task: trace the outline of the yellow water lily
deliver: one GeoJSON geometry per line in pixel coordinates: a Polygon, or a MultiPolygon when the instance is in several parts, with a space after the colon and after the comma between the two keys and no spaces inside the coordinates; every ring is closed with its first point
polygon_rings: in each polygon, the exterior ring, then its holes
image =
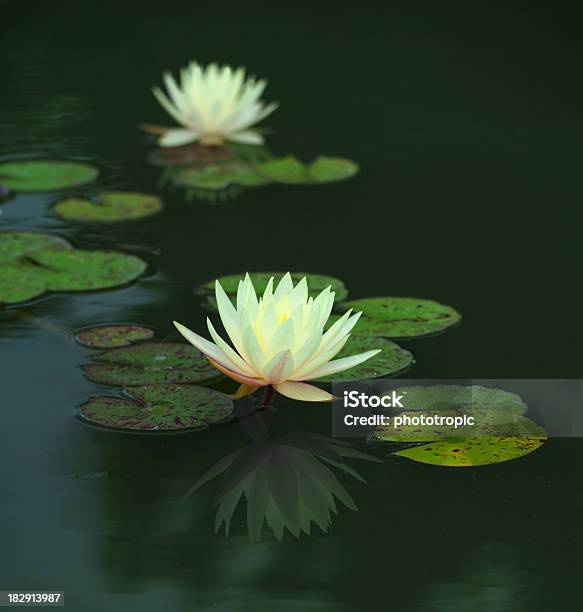
{"type": "Polygon", "coordinates": [[[333,395],[304,381],[335,374],[360,364],[381,351],[375,350],[331,361],[344,346],[361,314],[348,311],[324,332],[334,301],[334,293],[328,286],[315,298],[308,296],[308,285],[305,277],[295,285],[287,272],[275,289],[273,276],[269,281],[262,297],[258,298],[252,282],[248,274],[239,282],[235,307],[217,279],[215,286],[216,297],[220,318],[233,346],[229,345],[217,332],[211,321],[207,318],[208,329],[214,343],[200,336],[179,323],[173,322],[180,333],[192,344],[206,355],[212,365],[228,376],[244,385],[249,392],[259,387],[271,386],[278,392],[293,399],[309,401],[332,401],[333,395]]]}
{"type": "Polygon", "coordinates": [[[169,72],[163,75],[166,93],[159,86],[153,89],[154,95],[167,112],[183,127],[165,130],[159,140],[159,144],[164,147],[175,147],[197,142],[203,145],[219,145],[226,141],[238,143],[258,145],[263,143],[263,136],[250,128],[278,108],[275,103],[265,105],[259,100],[268,82],[264,80],[257,80],[253,77],[246,77],[244,68],[233,69],[229,66],[219,66],[213,63],[205,67],[193,62],[187,67],[181,70],[179,84],[169,72]]]}

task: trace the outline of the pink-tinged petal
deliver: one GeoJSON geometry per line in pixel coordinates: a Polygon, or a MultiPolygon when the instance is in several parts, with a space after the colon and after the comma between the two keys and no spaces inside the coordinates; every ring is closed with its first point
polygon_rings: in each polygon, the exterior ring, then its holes
{"type": "Polygon", "coordinates": [[[330,402],[334,400],[334,396],[327,392],[315,386],[300,382],[288,381],[274,386],[277,392],[289,398],[301,401],[326,402],[330,402]]]}
{"type": "Polygon", "coordinates": [[[273,385],[280,383],[288,378],[294,370],[294,361],[291,351],[288,349],[279,352],[267,363],[263,370],[263,377],[273,385]]]}
{"type": "Polygon", "coordinates": [[[378,349],[359,354],[350,356],[326,363],[304,375],[301,379],[313,379],[331,375],[356,366],[369,359],[380,352],[381,352],[381,349],[378,349]]]}
{"type": "Polygon", "coordinates": [[[217,369],[227,376],[240,383],[256,387],[266,386],[269,382],[249,377],[242,374],[238,372],[235,372],[225,367],[219,363],[208,357],[207,358],[210,364],[217,369]]]}

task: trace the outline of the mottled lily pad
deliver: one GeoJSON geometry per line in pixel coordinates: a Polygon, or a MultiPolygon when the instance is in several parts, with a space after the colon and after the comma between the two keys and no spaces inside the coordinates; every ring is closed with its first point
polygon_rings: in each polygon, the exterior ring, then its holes
{"type": "Polygon", "coordinates": [[[344,308],[352,308],[356,311],[362,311],[363,315],[358,323],[358,332],[365,333],[394,339],[418,337],[437,333],[444,330],[460,321],[461,315],[451,307],[431,300],[401,297],[373,297],[343,302],[340,306],[344,308]]]}
{"type": "Polygon", "coordinates": [[[226,395],[211,389],[196,386],[176,385],[147,385],[126,390],[129,399],[104,396],[94,396],[80,406],[79,415],[91,424],[128,431],[151,433],[170,433],[183,431],[208,429],[212,425],[224,422],[232,416],[233,408],[232,400],[226,395]]]}
{"type": "Polygon", "coordinates": [[[493,464],[520,458],[540,448],[544,442],[544,438],[516,437],[484,437],[482,438],[469,438],[458,440],[451,439],[412,447],[393,453],[397,455],[419,462],[440,466],[453,467],[468,467],[493,464]]]}
{"type": "Polygon", "coordinates": [[[358,173],[359,169],[358,165],[354,162],[348,159],[328,157],[319,157],[309,165],[307,170],[309,179],[314,182],[324,183],[340,181],[349,178],[358,173]]]}
{"type": "Polygon", "coordinates": [[[29,160],[0,163],[0,183],[4,186],[16,191],[45,191],[56,190],[73,187],[89,183],[96,179],[99,173],[97,168],[85,163],[68,161],[29,160]]]}
{"type": "MultiPolygon", "coordinates": [[[[347,296],[348,292],[344,284],[341,280],[334,277],[323,275],[300,272],[292,272],[291,276],[295,286],[303,277],[307,277],[308,288],[310,297],[315,297],[329,285],[335,293],[335,300],[338,301],[343,299],[347,296]]],[[[278,283],[285,274],[284,272],[251,272],[249,274],[258,295],[263,294],[271,277],[274,277],[274,287],[278,283]]],[[[239,281],[243,279],[245,275],[243,273],[219,277],[218,279],[226,293],[233,299],[236,295],[239,281]]],[[[200,288],[206,297],[206,301],[205,305],[213,310],[217,309],[216,299],[214,295],[215,285],[215,279],[202,285],[200,288]]]]}
{"type": "Polygon", "coordinates": [[[182,168],[172,175],[175,182],[185,187],[208,190],[222,190],[232,185],[251,186],[257,186],[266,184],[270,182],[269,178],[265,177],[258,173],[253,165],[239,162],[226,162],[228,163],[203,165],[198,167],[192,167],[182,168]]]}
{"type": "Polygon", "coordinates": [[[102,192],[96,197],[96,202],[83,198],[69,198],[56,203],[53,211],[62,219],[75,222],[116,222],[130,220],[150,216],[159,212],[162,208],[162,201],[156,196],[148,194],[127,192],[102,192]]]}
{"type": "Polygon", "coordinates": [[[199,383],[221,378],[222,374],[209,364],[205,356],[192,345],[180,343],[147,342],[124,348],[110,350],[91,356],[98,363],[82,366],[86,376],[94,382],[106,385],[130,387],[158,383],[199,383]]]}
{"type": "Polygon", "coordinates": [[[13,304],[31,299],[49,291],[80,291],[109,288],[125,284],[135,279],[146,270],[146,263],[137,257],[114,252],[76,250],[65,240],[55,235],[30,232],[0,232],[0,303],[13,304]]]}
{"type": "Polygon", "coordinates": [[[146,262],[135,256],[109,251],[58,250],[52,249],[34,251],[29,258],[43,268],[48,291],[83,291],[109,288],[129,283],[143,274],[147,267],[146,262]]]}
{"type": "Polygon", "coordinates": [[[148,340],[154,337],[155,331],[150,328],[134,325],[98,325],[85,328],[76,334],[75,338],[78,343],[91,348],[115,348],[129,346],[138,341],[148,340]]]}
{"type": "Polygon", "coordinates": [[[368,379],[383,376],[390,376],[402,371],[414,364],[414,357],[410,352],[400,347],[395,343],[386,339],[358,333],[353,333],[345,346],[335,358],[341,358],[375,349],[382,349],[380,353],[360,365],[333,375],[318,379],[322,382],[368,379]]]}
{"type": "Polygon", "coordinates": [[[415,419],[441,417],[474,417],[474,424],[439,424],[415,421],[395,425],[392,417],[389,424],[376,428],[368,440],[374,442],[424,443],[395,451],[394,454],[425,463],[447,466],[469,466],[496,463],[523,456],[541,446],[547,437],[546,430],[524,415],[528,406],[515,394],[499,389],[476,386],[444,385],[403,387],[394,390],[399,395],[404,395],[403,404],[407,408],[397,416],[415,419]]]}
{"type": "Polygon", "coordinates": [[[54,235],[37,232],[0,232],[0,265],[11,260],[16,260],[27,256],[38,250],[51,249],[72,249],[72,246],[64,239],[54,235]]]}

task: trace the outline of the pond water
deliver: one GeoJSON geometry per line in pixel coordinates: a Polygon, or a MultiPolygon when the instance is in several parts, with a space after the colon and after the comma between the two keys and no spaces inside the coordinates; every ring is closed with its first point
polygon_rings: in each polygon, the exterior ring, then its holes
{"type": "MultiPolygon", "coordinates": [[[[368,483],[342,478],[359,511],[341,506],[327,534],[314,527],[310,536],[275,538],[266,529],[262,543],[249,542],[243,512],[235,514],[229,537],[213,533],[215,480],[184,501],[181,496],[215,461],[254,441],[255,428],[238,422],[204,433],[152,437],[110,434],[84,426],[73,417],[78,403],[103,388],[85,379],[79,368],[91,351],[72,342],[69,332],[87,324],[121,320],[155,327],[162,339],[177,339],[173,318],[202,331],[205,315],[193,287],[217,276],[249,270],[304,270],[343,278],[353,298],[378,295],[422,296],[455,306],[464,316],[460,325],[439,336],[402,343],[418,360],[409,375],[419,378],[577,378],[580,374],[581,183],[578,157],[583,134],[579,69],[581,43],[573,21],[541,12],[462,10],[450,15],[430,3],[354,12],[340,5],[172,3],[154,7],[64,2],[3,7],[1,129],[2,159],[36,156],[83,159],[97,164],[103,173],[89,191],[120,189],[162,194],[166,210],[151,219],[104,227],[69,225],[47,211],[56,194],[22,194],[0,206],[0,229],[51,231],[84,248],[115,248],[148,260],[148,275],[117,291],[54,295],[25,307],[0,311],[2,366],[2,552],[0,589],[63,590],[71,610],[310,610],[499,611],[579,609],[583,447],[581,440],[551,439],[540,450],[518,461],[456,471],[389,457],[382,463],[350,461],[368,483]],[[168,123],[150,90],[165,69],[175,70],[192,58],[241,64],[271,81],[266,96],[282,103],[269,121],[269,149],[279,155],[293,153],[306,162],[323,153],[356,159],[362,171],[350,180],[329,185],[261,187],[223,203],[187,202],[183,193],[160,188],[161,169],[148,163],[150,144],[136,126],[141,122],[168,123]]],[[[325,404],[304,404],[278,397],[271,424],[279,433],[330,434],[330,410],[325,404]]]]}

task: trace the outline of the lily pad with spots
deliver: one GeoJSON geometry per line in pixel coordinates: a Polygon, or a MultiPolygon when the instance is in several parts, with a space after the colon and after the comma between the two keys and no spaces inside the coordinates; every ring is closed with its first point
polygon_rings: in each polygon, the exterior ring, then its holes
{"type": "MultiPolygon", "coordinates": [[[[307,277],[309,292],[309,296],[315,297],[329,285],[335,293],[335,300],[338,301],[343,299],[347,296],[348,292],[344,284],[340,279],[330,276],[300,272],[292,272],[291,276],[295,286],[303,277],[307,277]]],[[[257,295],[263,294],[271,277],[274,277],[274,287],[278,283],[285,274],[284,272],[250,272],[250,277],[254,285],[257,295]]],[[[226,293],[233,299],[236,295],[239,282],[245,277],[244,273],[236,274],[219,277],[218,279],[226,293]]],[[[206,298],[205,305],[213,310],[217,309],[216,299],[214,295],[215,285],[214,279],[202,285],[199,289],[206,298]]]]}
{"type": "Polygon", "coordinates": [[[137,257],[109,251],[84,251],[75,249],[65,240],[55,235],[33,232],[0,232],[0,304],[14,304],[32,299],[48,291],[81,291],[110,288],[126,284],[140,276],[146,270],[147,264],[137,257]]]}
{"type": "Polygon", "coordinates": [[[53,209],[56,215],[65,220],[76,222],[100,222],[107,223],[138,219],[156,214],[162,209],[162,201],[156,196],[148,194],[127,192],[103,192],[97,195],[96,202],[83,198],[69,198],[56,203],[53,209]]]}
{"type": "Polygon", "coordinates": [[[109,288],[126,284],[134,280],[143,274],[148,265],[138,257],[111,251],[60,250],[47,249],[36,251],[29,255],[29,259],[43,268],[47,289],[51,291],[83,291],[109,288]]]}
{"type": "Polygon", "coordinates": [[[486,465],[503,462],[523,457],[538,449],[544,444],[545,438],[541,437],[502,437],[469,438],[458,440],[445,440],[411,447],[394,453],[395,455],[407,458],[418,462],[447,467],[468,467],[486,465]]]}
{"type": "Polygon", "coordinates": [[[158,383],[204,383],[222,378],[222,374],[209,364],[205,356],[192,345],[180,343],[147,342],[128,347],[110,350],[91,356],[97,363],[82,366],[86,376],[94,382],[106,385],[130,387],[158,383]]]}
{"type": "Polygon", "coordinates": [[[98,169],[86,163],[71,161],[37,160],[22,160],[20,161],[11,161],[0,163],[0,184],[15,191],[49,191],[80,186],[94,181],[99,173],[98,169]]]}
{"type": "Polygon", "coordinates": [[[79,416],[85,421],[95,425],[124,431],[150,433],[176,433],[187,431],[207,429],[214,425],[225,422],[231,418],[233,413],[233,402],[227,395],[211,389],[189,385],[164,385],[138,386],[126,391],[128,398],[101,396],[94,396],[79,406],[79,416]]]}
{"type": "Polygon", "coordinates": [[[153,329],[141,326],[133,325],[116,325],[98,325],[84,328],[75,335],[75,339],[78,343],[91,348],[115,348],[129,346],[138,341],[148,340],[154,337],[155,333],[153,329]]]}
{"type": "Polygon", "coordinates": [[[334,359],[337,359],[380,348],[381,352],[365,362],[355,367],[336,374],[317,379],[321,382],[360,380],[384,376],[392,376],[410,367],[415,362],[412,354],[395,343],[386,339],[358,333],[353,333],[347,343],[334,359]]]}
{"type": "Polygon", "coordinates": [[[422,443],[406,448],[393,453],[417,461],[447,466],[467,466],[501,462],[522,456],[540,447],[547,437],[546,430],[524,415],[528,407],[516,394],[500,389],[478,386],[446,385],[406,386],[395,389],[395,394],[403,396],[402,402],[407,409],[392,417],[387,425],[377,427],[369,437],[369,441],[379,443],[422,443]],[[461,420],[464,416],[473,418],[473,425],[461,420]],[[395,416],[402,420],[395,422],[395,416]]]}
{"type": "Polygon", "coordinates": [[[453,308],[431,300],[402,297],[373,297],[343,302],[340,307],[364,312],[358,323],[358,332],[395,339],[417,337],[434,334],[442,331],[460,321],[461,315],[453,308]]]}

